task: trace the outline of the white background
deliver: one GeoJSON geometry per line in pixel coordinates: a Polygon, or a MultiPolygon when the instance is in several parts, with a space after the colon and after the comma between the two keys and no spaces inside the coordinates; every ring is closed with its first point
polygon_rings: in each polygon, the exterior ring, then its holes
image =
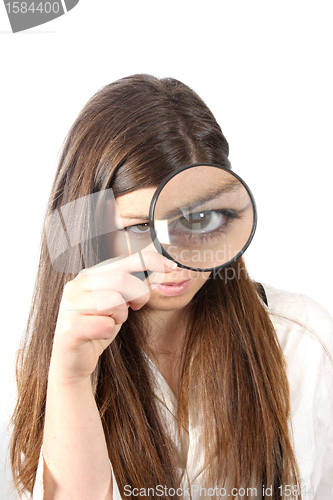
{"type": "MultiPolygon", "coordinates": [[[[178,78],[198,92],[214,113],[230,145],[230,157],[234,170],[244,178],[254,193],[259,213],[257,233],[245,256],[252,278],[277,287],[310,295],[333,314],[332,270],[333,86],[333,9],[331,1],[213,1],[173,0],[166,2],[150,1],[82,0],[70,13],[44,25],[18,34],[11,33],[4,5],[0,4],[1,98],[1,259],[2,275],[0,368],[1,372],[1,398],[0,430],[3,441],[0,457],[0,469],[4,471],[6,447],[5,427],[15,399],[13,376],[14,355],[26,322],[38,258],[41,226],[60,148],[67,131],[83,105],[100,87],[116,79],[135,73],[147,73],[178,78]]],[[[5,491],[7,470],[1,475],[0,499],[14,499],[5,491]]]]}

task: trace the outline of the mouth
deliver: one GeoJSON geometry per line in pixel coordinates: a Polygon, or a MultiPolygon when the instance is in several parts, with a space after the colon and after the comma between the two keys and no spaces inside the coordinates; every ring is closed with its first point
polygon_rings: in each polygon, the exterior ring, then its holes
{"type": "Polygon", "coordinates": [[[176,282],[172,282],[154,283],[151,284],[153,289],[158,291],[165,295],[170,296],[175,296],[180,295],[186,292],[188,289],[192,281],[192,279],[189,279],[180,281],[176,282]]]}

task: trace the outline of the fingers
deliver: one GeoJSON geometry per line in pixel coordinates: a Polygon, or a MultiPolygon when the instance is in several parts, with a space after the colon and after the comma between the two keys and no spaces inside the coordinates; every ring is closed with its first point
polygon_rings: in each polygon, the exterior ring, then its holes
{"type": "Polygon", "coordinates": [[[81,271],[77,277],[72,282],[84,291],[93,293],[93,298],[86,298],[80,302],[76,301],[76,304],[80,304],[80,310],[88,312],[94,310],[104,314],[112,314],[106,312],[122,303],[128,302],[132,309],[136,310],[141,308],[149,299],[149,289],[146,282],[142,281],[130,273],[141,272],[147,270],[158,273],[162,280],[166,272],[171,272],[177,265],[156,252],[145,249],[141,254],[137,253],[126,258],[118,259],[111,259],[91,268],[81,271]]]}
{"type": "Polygon", "coordinates": [[[134,276],[123,271],[107,271],[96,273],[89,273],[82,274],[81,279],[74,284],[81,287],[82,292],[90,293],[90,297],[84,301],[75,301],[84,310],[89,311],[90,308],[100,311],[106,310],[113,306],[118,306],[119,304],[129,302],[134,309],[138,309],[144,305],[149,299],[149,289],[146,283],[134,276]]]}
{"type": "Polygon", "coordinates": [[[176,268],[177,264],[161,255],[155,251],[148,250],[151,246],[151,245],[146,249],[140,252],[121,259],[116,258],[107,260],[86,270],[90,274],[96,274],[107,271],[124,271],[128,273],[138,272],[140,271],[147,270],[159,272],[170,272],[176,268]]]}
{"type": "Polygon", "coordinates": [[[126,258],[108,260],[98,265],[80,272],[75,279],[70,281],[65,285],[57,322],[52,356],[67,375],[83,378],[92,373],[96,366],[98,358],[106,347],[111,343],[128,317],[128,306],[135,310],[139,309],[148,302],[150,295],[147,283],[134,276],[133,273],[147,271],[155,272],[163,279],[165,273],[169,273],[178,266],[165,258],[157,252],[147,248],[139,254],[134,254],[126,258]]]}
{"type": "MultiPolygon", "coordinates": [[[[120,293],[110,290],[98,290],[92,293],[84,291],[72,297],[68,297],[68,294],[64,295],[62,303],[62,307],[65,311],[77,313],[85,315],[104,315],[112,317],[115,321],[116,324],[122,324],[128,318],[128,305],[127,303],[120,293]]],[[[146,303],[142,301],[141,307],[146,303]]]]}
{"type": "MultiPolygon", "coordinates": [[[[74,314],[69,317],[66,317],[66,322],[61,318],[61,324],[56,326],[60,332],[60,337],[67,343],[69,347],[76,346],[83,342],[83,343],[91,340],[112,340],[115,335],[115,328],[116,324],[114,318],[106,315],[88,315],[74,314]]],[[[59,342],[59,332],[56,330],[57,336],[59,342]]]]}

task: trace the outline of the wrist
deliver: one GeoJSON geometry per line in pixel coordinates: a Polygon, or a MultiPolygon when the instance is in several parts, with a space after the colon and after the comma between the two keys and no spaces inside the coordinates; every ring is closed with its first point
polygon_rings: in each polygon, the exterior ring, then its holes
{"type": "Polygon", "coordinates": [[[61,367],[55,365],[51,362],[48,377],[48,385],[55,385],[60,386],[66,388],[81,389],[88,388],[92,391],[91,375],[87,375],[83,376],[73,373],[69,373],[61,367]]]}

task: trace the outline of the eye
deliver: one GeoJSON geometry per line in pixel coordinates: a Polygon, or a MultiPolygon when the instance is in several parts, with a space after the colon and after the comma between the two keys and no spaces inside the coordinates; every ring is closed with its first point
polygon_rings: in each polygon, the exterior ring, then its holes
{"type": "Polygon", "coordinates": [[[190,214],[187,218],[183,217],[184,218],[179,219],[178,224],[183,227],[183,228],[193,232],[209,232],[214,231],[226,223],[227,218],[225,214],[214,211],[203,211],[201,212],[197,212],[190,214]]]}
{"type": "Polygon", "coordinates": [[[128,226],[126,229],[128,233],[134,236],[140,237],[148,235],[150,235],[150,228],[149,223],[144,223],[135,225],[131,226],[128,226]]]}

